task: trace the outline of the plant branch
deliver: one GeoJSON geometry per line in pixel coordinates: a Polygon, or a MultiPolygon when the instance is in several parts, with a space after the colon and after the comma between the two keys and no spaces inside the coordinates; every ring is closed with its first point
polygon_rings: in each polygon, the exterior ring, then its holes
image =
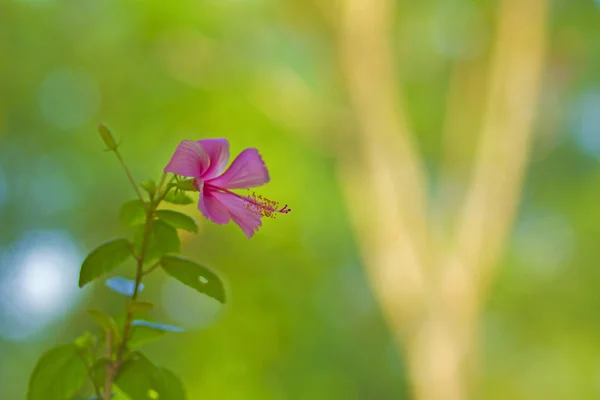
{"type": "Polygon", "coordinates": [[[142,272],[142,276],[144,276],[148,275],[156,269],[161,265],[160,260],[156,262],[151,266],[147,269],[142,272]]]}
{"type": "MultiPolygon", "coordinates": [[[[341,0],[339,30],[341,61],[356,122],[359,142],[354,154],[340,154],[340,178],[367,272],[384,314],[400,344],[404,347],[416,399],[462,400],[468,397],[474,375],[472,360],[477,342],[477,319],[485,292],[516,211],[531,139],[534,114],[543,62],[547,0],[501,0],[490,75],[491,84],[482,108],[484,112],[481,140],[477,145],[474,171],[464,202],[459,202],[460,211],[455,217],[444,215],[457,224],[450,240],[436,240],[439,215],[428,216],[424,173],[413,145],[402,103],[395,91],[398,86],[390,37],[393,32],[394,0],[341,0]]],[[[447,131],[461,132],[478,121],[464,120],[448,121],[447,131]]],[[[452,96],[464,96],[461,80],[472,82],[472,74],[464,74],[457,82],[452,96]]],[[[462,163],[466,154],[461,147],[456,159],[462,163]]],[[[463,146],[462,137],[453,144],[463,146]]]]}
{"type": "Polygon", "coordinates": [[[106,343],[105,356],[109,361],[106,366],[105,373],[104,391],[103,396],[104,400],[110,400],[112,396],[112,388],[113,374],[117,371],[115,369],[110,361],[112,356],[112,332],[109,328],[105,332],[106,343]]]}
{"type": "MultiPolygon", "coordinates": [[[[155,193],[160,193],[165,182],[166,181],[167,173],[163,173],[163,174],[161,177],[161,179],[157,188],[157,192],[155,193]]],[[[175,179],[175,174],[172,178],[172,180],[175,179]]]]}
{"type": "MultiPolygon", "coordinates": [[[[139,292],[139,288],[143,275],[143,265],[144,263],[151,231],[154,214],[154,202],[151,202],[149,211],[147,211],[145,228],[141,247],[141,251],[137,259],[136,274],[134,290],[130,300],[136,300],[139,292]]],[[[121,344],[118,351],[116,363],[119,368],[128,341],[131,329],[133,314],[127,309],[126,321],[125,321],[121,344]]]]}
{"type": "Polygon", "coordinates": [[[144,200],[138,185],[133,177],[131,172],[125,162],[117,148],[113,150],[116,156],[123,168],[138,197],[142,203],[147,213],[149,210],[150,206],[148,206],[144,200]]]}
{"type": "Polygon", "coordinates": [[[368,275],[382,306],[384,314],[397,334],[412,321],[422,317],[422,298],[427,278],[427,221],[426,178],[409,126],[402,99],[396,90],[398,86],[391,37],[395,2],[390,0],[345,0],[341,3],[340,38],[340,57],[357,126],[358,143],[354,154],[341,154],[339,173],[349,211],[367,268],[368,275]]]}
{"type": "Polygon", "coordinates": [[[160,193],[164,184],[165,183],[167,174],[165,172],[162,177],[157,191],[160,195],[159,196],[156,200],[156,206],[164,199],[170,190],[174,187],[173,182],[177,179],[177,175],[173,175],[163,193],[160,193]]]}
{"type": "Polygon", "coordinates": [[[534,117],[542,75],[545,47],[545,25],[547,0],[505,0],[500,3],[498,32],[493,59],[482,133],[470,187],[461,211],[461,219],[457,230],[458,252],[468,270],[479,276],[484,289],[501,252],[501,248],[515,215],[533,133],[534,117]]]}
{"type": "MultiPolygon", "coordinates": [[[[136,269],[136,274],[134,288],[131,298],[132,302],[136,300],[139,293],[139,287],[142,281],[143,277],[159,266],[159,261],[154,264],[145,271],[143,268],[147,253],[150,235],[151,233],[155,212],[160,203],[171,188],[169,185],[163,192],[163,187],[166,180],[167,174],[163,174],[156,192],[146,208],[146,216],[145,227],[141,245],[140,254],[135,257],[137,262],[136,269]]],[[[128,310],[126,312],[126,318],[123,330],[122,340],[119,346],[115,362],[111,364],[111,369],[113,373],[110,377],[111,383],[122,364],[123,358],[130,336],[132,327],[133,313],[128,310]]],[[[107,382],[110,376],[107,373],[107,382]]]]}

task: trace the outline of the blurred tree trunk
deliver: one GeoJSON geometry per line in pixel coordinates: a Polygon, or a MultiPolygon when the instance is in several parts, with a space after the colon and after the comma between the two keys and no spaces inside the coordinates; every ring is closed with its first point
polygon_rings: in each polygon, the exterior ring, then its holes
{"type": "MultiPolygon", "coordinates": [[[[398,87],[391,34],[394,14],[394,0],[342,0],[339,28],[339,48],[350,100],[358,126],[356,147],[341,150],[339,175],[372,287],[399,345],[404,347],[415,398],[421,400],[459,400],[471,398],[477,364],[478,320],[493,273],[515,216],[533,130],[534,113],[540,84],[545,44],[546,0],[501,0],[498,5],[497,23],[488,75],[483,119],[467,191],[453,218],[449,233],[442,235],[428,214],[426,186],[427,180],[414,144],[398,87]]],[[[471,112],[452,105],[449,109],[465,113],[471,112]]]]}

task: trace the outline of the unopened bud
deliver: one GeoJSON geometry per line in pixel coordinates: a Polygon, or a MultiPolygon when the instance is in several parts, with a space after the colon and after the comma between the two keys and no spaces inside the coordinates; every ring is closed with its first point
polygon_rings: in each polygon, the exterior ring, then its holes
{"type": "Polygon", "coordinates": [[[102,139],[107,146],[107,150],[115,150],[118,146],[111,131],[110,130],[105,124],[101,123],[98,127],[98,132],[99,132],[102,139]]]}

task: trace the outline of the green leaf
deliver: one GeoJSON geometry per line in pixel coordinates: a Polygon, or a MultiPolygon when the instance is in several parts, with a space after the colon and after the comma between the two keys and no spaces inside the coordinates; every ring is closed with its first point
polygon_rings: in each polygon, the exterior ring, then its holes
{"type": "Polygon", "coordinates": [[[146,216],[144,205],[141,200],[132,200],[123,204],[120,211],[120,220],[122,224],[125,228],[131,228],[144,223],[146,216]]]}
{"type": "Polygon", "coordinates": [[[88,349],[94,347],[97,341],[96,337],[89,332],[86,331],[81,335],[75,339],[74,343],[78,348],[83,349],[88,349]]]}
{"type": "Polygon", "coordinates": [[[164,331],[173,332],[182,332],[185,330],[182,328],[177,326],[149,321],[143,320],[134,320],[132,323],[133,327],[144,326],[164,331]]]}
{"type": "Polygon", "coordinates": [[[131,350],[142,346],[148,343],[155,341],[164,335],[169,332],[180,332],[185,331],[181,328],[176,326],[158,323],[152,321],[140,320],[134,320],[132,323],[132,328],[131,338],[129,341],[128,346],[131,350]]]}
{"type": "Polygon", "coordinates": [[[186,400],[185,391],[181,383],[174,374],[167,370],[158,368],[143,355],[136,351],[129,360],[123,365],[115,383],[123,392],[133,400],[186,400]]]}
{"type": "Polygon", "coordinates": [[[198,233],[198,224],[196,220],[190,216],[186,214],[177,211],[169,210],[159,210],[155,213],[157,217],[175,228],[183,229],[190,232],[194,233],[198,233]]]}
{"type": "Polygon", "coordinates": [[[77,393],[84,383],[87,377],[87,370],[83,361],[77,353],[77,347],[74,343],[56,347],[43,354],[35,367],[30,379],[27,396],[27,400],[63,400],[71,398],[77,393]]]}
{"type": "Polygon", "coordinates": [[[104,387],[104,383],[106,374],[106,367],[110,361],[106,358],[101,358],[94,363],[91,369],[94,377],[94,383],[98,386],[102,388],[104,387]]]}
{"type": "Polygon", "coordinates": [[[159,339],[167,333],[166,331],[146,326],[141,325],[132,327],[131,337],[128,344],[128,348],[133,349],[138,348],[144,345],[155,341],[159,339]]]}
{"type": "Polygon", "coordinates": [[[95,322],[97,324],[105,331],[109,330],[113,332],[118,340],[119,336],[118,329],[116,323],[112,317],[106,313],[100,310],[91,309],[86,310],[95,322]]]}
{"type": "MultiPolygon", "coordinates": [[[[145,262],[148,262],[158,258],[163,255],[170,253],[180,253],[180,240],[176,229],[162,220],[154,220],[151,229],[148,239],[148,244],[145,256],[145,262]]],[[[141,254],[142,243],[145,231],[145,226],[139,226],[136,232],[134,241],[137,254],[141,254]]]]}
{"type": "Polygon", "coordinates": [[[157,190],[157,186],[155,181],[153,180],[149,180],[147,181],[143,182],[139,185],[151,196],[149,197],[153,197],[157,190]]]}
{"type": "Polygon", "coordinates": [[[164,256],[161,260],[161,265],[165,272],[182,283],[225,304],[225,291],[223,283],[219,277],[211,270],[191,260],[177,256],[164,256]]]}
{"type": "Polygon", "coordinates": [[[79,278],[79,287],[82,287],[93,280],[113,270],[126,260],[130,256],[132,255],[129,241],[125,239],[115,239],[110,241],[105,242],[91,252],[87,256],[82,265],[79,278]]]}
{"type": "Polygon", "coordinates": [[[178,179],[175,185],[176,190],[187,191],[198,191],[198,190],[195,184],[195,178],[187,178],[183,179],[178,179]]]}
{"type": "Polygon", "coordinates": [[[191,204],[195,201],[189,196],[185,193],[181,191],[169,191],[165,197],[164,196],[164,201],[174,204],[183,205],[191,204]]]}
{"type": "Polygon", "coordinates": [[[164,377],[165,381],[166,396],[163,398],[170,400],[183,400],[187,398],[186,392],[182,382],[180,380],[174,373],[164,368],[159,368],[159,369],[164,377]]]}
{"type": "Polygon", "coordinates": [[[134,300],[128,303],[128,311],[135,314],[138,313],[144,313],[149,311],[153,309],[155,307],[154,306],[151,302],[134,300]]]}

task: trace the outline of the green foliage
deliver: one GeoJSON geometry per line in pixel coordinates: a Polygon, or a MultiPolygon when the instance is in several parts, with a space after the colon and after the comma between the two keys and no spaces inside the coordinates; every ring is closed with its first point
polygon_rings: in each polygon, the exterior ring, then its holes
{"type": "Polygon", "coordinates": [[[68,344],[56,347],[43,354],[36,365],[30,379],[27,400],[62,400],[69,399],[75,395],[81,388],[87,377],[87,369],[82,359],[78,353],[78,347],[74,344],[68,344]]]}
{"type": "Polygon", "coordinates": [[[102,139],[106,145],[107,146],[107,150],[115,150],[118,146],[114,137],[111,131],[105,124],[101,123],[98,127],[98,132],[99,132],[102,139]]]}
{"type": "Polygon", "coordinates": [[[163,269],[166,273],[188,286],[225,304],[225,289],[222,281],[212,270],[193,261],[179,256],[163,256],[160,262],[163,269]]]}
{"type": "Polygon", "coordinates": [[[74,342],[77,347],[81,349],[88,349],[94,347],[96,343],[96,338],[89,332],[83,332],[85,333],[76,338],[74,342]]]}
{"type": "Polygon", "coordinates": [[[144,207],[144,203],[140,200],[130,200],[122,205],[120,212],[120,220],[123,226],[127,228],[131,228],[144,223],[146,217],[146,213],[144,207]]]}
{"type": "Polygon", "coordinates": [[[167,223],[175,228],[183,229],[189,232],[196,233],[198,232],[198,224],[196,220],[190,216],[186,214],[179,212],[171,210],[158,210],[155,215],[161,220],[167,223]]]}
{"type": "Polygon", "coordinates": [[[151,327],[141,325],[132,327],[132,332],[131,337],[128,343],[128,347],[131,349],[135,349],[140,347],[146,344],[156,341],[167,333],[165,330],[158,329],[151,327]]]}
{"type": "Polygon", "coordinates": [[[180,332],[184,329],[175,326],[142,320],[134,320],[132,323],[132,336],[129,342],[128,347],[132,349],[138,348],[148,343],[153,342],[169,332],[180,332]]]}
{"type": "Polygon", "coordinates": [[[138,314],[147,312],[153,309],[154,305],[150,302],[146,301],[133,300],[128,303],[128,308],[127,306],[128,311],[134,314],[138,314]]]}
{"type": "Polygon", "coordinates": [[[154,181],[148,181],[140,185],[149,195],[149,201],[145,202],[141,193],[122,157],[111,133],[105,126],[101,124],[99,131],[104,141],[121,163],[139,198],[122,204],[119,215],[121,224],[127,228],[135,228],[133,243],[126,239],[115,239],[105,242],[89,253],[83,262],[80,270],[79,283],[80,287],[114,270],[130,256],[136,259],[135,280],[119,277],[108,278],[105,283],[111,290],[129,297],[125,315],[117,318],[119,325],[112,316],[101,310],[87,309],[88,314],[101,329],[102,346],[98,346],[97,337],[87,332],[79,337],[71,344],[57,347],[44,354],[32,372],[27,400],[67,400],[75,398],[87,399],[98,398],[106,383],[122,391],[132,400],[153,399],[182,400],[186,398],[185,391],[180,381],[172,372],[155,366],[140,353],[130,353],[134,349],[158,339],[168,332],[181,332],[184,328],[145,320],[133,319],[135,315],[149,312],[154,306],[151,302],[138,300],[137,296],[143,288],[142,278],[161,267],[170,275],[187,285],[220,301],[226,301],[222,281],[210,270],[192,261],[174,255],[180,252],[181,244],[177,229],[198,233],[198,226],[195,219],[178,211],[157,209],[163,197],[168,201],[178,204],[188,204],[193,200],[183,193],[177,191],[170,193],[173,184],[168,182],[166,188],[159,189],[154,181]],[[81,389],[86,379],[91,381],[95,394],[91,396],[81,389]],[[144,264],[156,259],[160,261],[145,269],[144,264]],[[101,350],[105,357],[98,359],[101,350]],[[107,375],[107,370],[115,372],[107,375]]]}
{"type": "Polygon", "coordinates": [[[143,320],[134,320],[133,323],[134,326],[145,326],[160,330],[171,332],[182,332],[185,330],[182,328],[177,326],[166,324],[149,321],[143,320]]]}
{"type": "Polygon", "coordinates": [[[106,358],[101,358],[96,360],[92,366],[91,369],[93,377],[93,383],[99,387],[103,387],[106,374],[106,368],[110,361],[106,358]]]}
{"type": "Polygon", "coordinates": [[[185,389],[182,383],[178,377],[172,372],[164,368],[159,368],[160,373],[161,372],[164,379],[165,398],[168,399],[178,400],[179,399],[186,399],[187,397],[185,389]]]}
{"type": "Polygon", "coordinates": [[[133,400],[165,399],[170,400],[186,400],[186,395],[183,386],[177,377],[169,371],[162,368],[158,368],[141,353],[135,352],[123,366],[115,382],[121,390],[133,400]]]}
{"type": "Polygon", "coordinates": [[[184,179],[178,179],[175,186],[177,190],[188,191],[198,191],[198,190],[195,184],[195,179],[193,178],[188,178],[184,179]]]}
{"type": "Polygon", "coordinates": [[[151,196],[149,197],[153,197],[157,190],[157,186],[155,181],[153,180],[149,180],[147,181],[143,182],[139,185],[151,196]]]}
{"type": "Polygon", "coordinates": [[[181,205],[185,205],[193,203],[194,201],[192,198],[185,193],[181,191],[171,191],[164,197],[164,201],[174,204],[181,205]]]}
{"type": "Polygon", "coordinates": [[[125,239],[115,239],[110,241],[105,242],[91,252],[87,256],[82,265],[79,278],[79,287],[82,287],[93,280],[113,270],[126,260],[131,255],[131,246],[129,241],[125,239]]]}
{"type": "MultiPolygon", "coordinates": [[[[146,262],[154,260],[166,254],[179,253],[181,245],[179,237],[176,229],[162,220],[155,220],[152,224],[148,237],[148,242],[145,257],[146,262]]],[[[146,227],[145,225],[137,228],[134,240],[135,249],[139,256],[142,252],[142,245],[146,227]]]]}
{"type": "Polygon", "coordinates": [[[100,310],[92,309],[88,309],[87,311],[96,324],[97,324],[105,331],[111,331],[118,339],[118,335],[119,335],[116,323],[112,317],[106,313],[100,310]]]}

